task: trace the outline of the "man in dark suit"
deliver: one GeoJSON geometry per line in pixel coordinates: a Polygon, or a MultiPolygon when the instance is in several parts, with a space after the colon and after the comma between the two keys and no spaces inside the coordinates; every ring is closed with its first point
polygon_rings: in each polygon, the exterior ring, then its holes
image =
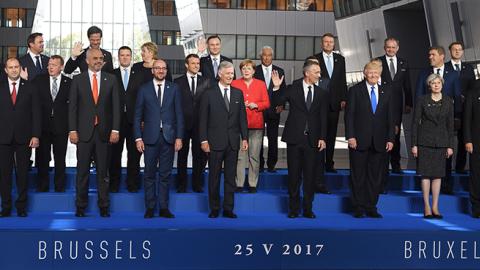
{"type": "MultiPolygon", "coordinates": [[[[461,61],[464,51],[463,44],[460,42],[454,42],[449,45],[449,49],[451,57],[451,61],[445,63],[445,69],[452,71],[456,71],[459,75],[462,100],[466,97],[468,92],[473,89],[475,82],[475,75],[474,70],[472,66],[461,61]]],[[[464,141],[463,130],[459,124],[461,124],[461,121],[457,121],[457,136],[458,146],[456,158],[455,167],[456,172],[462,174],[466,174],[465,168],[466,162],[466,154],[464,141]]]]}
{"type": "Polygon", "coordinates": [[[348,141],[351,169],[351,197],[354,210],[354,218],[361,218],[365,216],[375,218],[380,218],[383,216],[377,212],[377,204],[381,187],[382,176],[385,170],[384,161],[387,156],[387,152],[391,151],[395,139],[393,98],[392,91],[385,91],[384,86],[378,84],[382,70],[382,63],[378,60],[373,60],[365,65],[364,70],[365,79],[351,88],[348,93],[348,97],[346,109],[345,120],[346,138],[348,141]]]}
{"type": "Polygon", "coordinates": [[[328,89],[329,97],[329,107],[327,119],[327,133],[326,142],[325,167],[327,172],[336,172],[333,159],[339,116],[339,112],[345,107],[347,95],[346,73],[345,66],[345,58],[339,54],[332,51],[335,49],[335,43],[334,36],[330,33],[325,33],[322,37],[322,52],[315,55],[320,64],[321,74],[321,78],[328,78],[330,81],[328,89]]]}
{"type": "MultiPolygon", "coordinates": [[[[412,92],[408,64],[406,60],[397,56],[397,53],[399,49],[399,41],[392,37],[385,39],[384,44],[385,55],[377,58],[382,61],[382,72],[381,79],[382,83],[388,84],[393,92],[393,99],[395,102],[395,139],[394,146],[389,156],[390,162],[387,161],[386,164],[388,173],[389,162],[391,165],[393,173],[402,173],[400,163],[401,158],[400,153],[400,135],[402,118],[403,112],[410,113],[413,106],[412,92]]],[[[386,180],[383,185],[386,186],[386,180]]]]}
{"type": "MultiPolygon", "coordinates": [[[[314,218],[316,217],[312,210],[312,203],[314,199],[315,177],[319,152],[323,151],[326,146],[327,126],[328,94],[326,90],[319,88],[316,84],[320,77],[320,67],[318,61],[312,60],[308,60],[304,63],[303,70],[304,78],[300,81],[295,82],[286,89],[281,91],[280,88],[274,88],[275,93],[274,100],[280,99],[277,104],[280,104],[288,101],[290,105],[289,113],[282,136],[282,141],[287,143],[288,186],[289,198],[289,209],[288,218],[295,218],[299,216],[300,208],[300,187],[303,179],[303,216],[309,218],[314,218]]],[[[276,72],[272,72],[272,79],[274,81],[284,79],[276,72]]]]}
{"type": "Polygon", "coordinates": [[[49,62],[49,57],[41,53],[44,51],[44,41],[42,33],[31,33],[27,39],[28,51],[25,55],[19,58],[20,63],[22,67],[23,71],[26,75],[28,80],[31,81],[38,75],[47,73],[47,66],[49,62]]]}
{"type": "MultiPolygon", "coordinates": [[[[278,133],[280,118],[280,114],[283,110],[283,104],[275,104],[272,102],[270,108],[264,111],[264,117],[266,126],[266,130],[268,142],[267,167],[267,172],[276,172],[275,167],[278,160],[278,133]]],[[[284,69],[272,64],[273,56],[273,49],[269,46],[264,46],[260,52],[261,64],[255,68],[254,78],[264,81],[266,83],[270,101],[272,101],[273,90],[274,85],[271,79],[272,77],[272,72],[275,71],[279,74],[280,78],[285,76],[284,69]]],[[[263,141],[260,153],[260,170],[263,170],[265,162],[263,155],[263,141]]],[[[280,89],[282,91],[287,88],[284,79],[281,84],[280,89]]]]}
{"type": "Polygon", "coordinates": [[[27,81],[20,78],[20,62],[15,58],[9,58],[5,64],[5,71],[8,78],[0,83],[0,121],[2,124],[2,129],[0,133],[0,193],[2,209],[0,215],[2,217],[7,217],[11,215],[12,203],[11,188],[12,190],[12,171],[15,163],[16,171],[16,187],[18,195],[15,204],[18,217],[26,217],[27,213],[26,209],[27,205],[28,173],[29,160],[32,148],[38,147],[41,130],[41,126],[40,109],[37,92],[34,86],[27,81]]]}
{"type": "MultiPolygon", "coordinates": [[[[221,55],[221,38],[217,35],[213,35],[208,38],[207,41],[210,55],[200,58],[200,72],[202,76],[213,81],[217,80],[218,74],[218,68],[221,62],[226,61],[233,63],[231,59],[225,56],[221,55]]],[[[234,78],[235,80],[235,73],[234,78]]]]}
{"type": "Polygon", "coordinates": [[[234,204],[235,180],[238,152],[240,145],[240,138],[242,142],[241,150],[245,152],[248,148],[248,134],[246,111],[243,95],[240,90],[230,86],[234,76],[234,69],[233,64],[227,61],[222,61],[218,67],[219,82],[213,85],[202,96],[200,107],[200,116],[199,131],[202,150],[209,155],[209,172],[208,181],[209,203],[210,211],[209,218],[216,218],[219,216],[220,204],[220,178],[222,163],[224,163],[224,191],[223,216],[229,218],[237,218],[237,215],[233,212],[234,204]]]}
{"type": "Polygon", "coordinates": [[[165,80],[167,69],[166,62],[161,59],[154,61],[152,72],[154,76],[153,80],[142,85],[138,92],[135,110],[134,127],[134,134],[136,145],[138,151],[144,153],[145,163],[145,201],[146,207],[145,218],[152,218],[154,215],[154,210],[159,199],[160,203],[159,217],[174,218],[174,216],[169,209],[169,192],[168,183],[173,165],[174,153],[182,148],[182,140],[184,133],[183,113],[181,99],[181,93],[176,84],[165,80]],[[144,126],[142,132],[141,123],[144,120],[144,126]],[[159,180],[156,176],[158,170],[159,180]]]}
{"type": "Polygon", "coordinates": [[[60,74],[64,65],[64,61],[62,57],[58,55],[53,55],[50,59],[48,65],[48,74],[43,74],[39,75],[33,80],[33,84],[37,86],[39,98],[41,106],[42,128],[42,134],[40,140],[40,145],[37,152],[38,156],[38,176],[37,191],[42,192],[49,192],[49,162],[51,159],[51,150],[53,145],[55,168],[54,182],[55,184],[54,192],[64,192],[66,179],[65,172],[65,162],[68,140],[68,113],[69,95],[71,83],[71,79],[60,74]]]}
{"type": "Polygon", "coordinates": [[[137,150],[135,144],[135,139],[133,135],[133,123],[135,110],[135,106],[138,90],[143,83],[144,79],[141,72],[137,72],[131,69],[132,51],[128,46],[119,47],[118,56],[120,67],[114,70],[113,73],[120,85],[118,89],[120,100],[120,123],[119,142],[111,146],[111,156],[109,173],[110,179],[109,187],[111,192],[115,193],[119,191],[121,180],[121,168],[122,154],[124,147],[124,141],[126,141],[127,151],[127,180],[126,178],[127,190],[130,192],[137,192],[140,185],[139,180],[140,160],[141,154],[137,150]]]}
{"type": "Polygon", "coordinates": [[[111,53],[105,50],[100,48],[102,37],[102,30],[96,26],[92,26],[87,30],[87,34],[89,41],[90,45],[86,48],[82,48],[83,44],[80,42],[76,42],[72,50],[71,55],[66,64],[64,69],[64,73],[69,74],[73,73],[78,67],[81,72],[87,71],[88,65],[86,62],[86,54],[89,49],[97,49],[101,50],[104,59],[104,63],[101,70],[109,73],[113,73],[113,66],[112,57],[111,53]]]}
{"type": "Polygon", "coordinates": [[[186,192],[187,186],[187,163],[190,141],[192,142],[192,159],[193,163],[192,184],[192,190],[199,193],[203,192],[203,183],[202,178],[207,159],[206,153],[201,150],[199,136],[199,108],[201,98],[205,91],[210,88],[210,81],[197,73],[200,67],[200,60],[197,54],[189,54],[185,59],[186,74],[176,79],[175,82],[178,86],[182,97],[182,104],[185,128],[183,140],[183,148],[178,152],[177,163],[177,192],[182,193],[186,192]]]}
{"type": "Polygon", "coordinates": [[[74,77],[70,91],[69,116],[69,137],[71,142],[77,145],[76,215],[78,217],[85,217],[85,210],[88,204],[88,186],[91,157],[94,156],[96,166],[97,180],[98,202],[101,217],[109,217],[109,180],[108,176],[109,158],[109,143],[117,143],[119,139],[120,116],[119,86],[115,76],[109,73],[101,71],[104,61],[101,49],[89,49],[86,54],[86,61],[88,65],[88,70],[74,77]]]}
{"type": "Polygon", "coordinates": [[[470,154],[470,172],[469,185],[470,199],[472,206],[472,217],[476,218],[480,218],[480,85],[477,81],[477,85],[475,86],[466,93],[465,105],[463,115],[463,130],[465,146],[465,150],[470,154]]]}
{"type": "MultiPolygon", "coordinates": [[[[449,96],[454,100],[455,122],[458,127],[459,125],[461,116],[462,108],[460,81],[458,72],[447,69],[444,62],[445,55],[445,51],[443,47],[438,46],[429,48],[429,59],[431,67],[423,70],[418,77],[416,85],[416,97],[430,93],[426,80],[429,75],[433,73],[443,76],[444,82],[442,90],[442,94],[449,96]]],[[[442,193],[451,195],[453,192],[453,180],[451,179],[452,167],[452,157],[446,158],[446,172],[445,177],[442,181],[442,193]]]]}

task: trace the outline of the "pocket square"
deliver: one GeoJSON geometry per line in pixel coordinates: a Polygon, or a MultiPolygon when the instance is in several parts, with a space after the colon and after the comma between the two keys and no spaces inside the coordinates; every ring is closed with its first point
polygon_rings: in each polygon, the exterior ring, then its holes
{"type": "Polygon", "coordinates": [[[238,102],[240,101],[235,101],[236,104],[240,103],[238,102]]]}

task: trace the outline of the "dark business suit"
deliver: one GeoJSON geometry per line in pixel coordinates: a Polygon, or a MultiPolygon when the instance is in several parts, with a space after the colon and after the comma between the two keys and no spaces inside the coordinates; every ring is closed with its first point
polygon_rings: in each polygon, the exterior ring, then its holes
{"type": "Polygon", "coordinates": [[[212,211],[218,211],[220,208],[220,178],[222,162],[224,162],[224,194],[223,211],[233,211],[234,202],[235,179],[238,153],[240,146],[240,137],[243,141],[248,139],[248,131],[245,106],[242,91],[236,88],[230,87],[229,109],[227,109],[223,96],[224,90],[219,88],[218,84],[215,84],[202,95],[200,106],[200,117],[199,128],[200,142],[208,141],[210,147],[209,160],[209,183],[208,187],[209,197],[209,206],[212,211]]]}
{"type": "MultiPolygon", "coordinates": [[[[400,153],[400,131],[404,106],[413,107],[412,91],[411,86],[409,66],[406,60],[398,57],[396,59],[396,70],[394,78],[391,77],[389,66],[389,61],[387,64],[387,58],[385,55],[377,58],[382,61],[382,70],[381,79],[382,83],[388,84],[393,93],[393,97],[395,109],[395,125],[399,127],[399,132],[395,136],[394,146],[389,155],[390,163],[393,170],[401,170],[400,162],[401,158],[400,153]]],[[[388,170],[388,159],[386,165],[388,170]]],[[[384,181],[384,186],[387,184],[384,181]]]]}
{"type": "Polygon", "coordinates": [[[473,143],[473,151],[470,155],[470,177],[469,182],[470,200],[472,204],[472,215],[480,215],[480,85],[477,81],[477,86],[469,91],[466,96],[463,118],[463,123],[464,143],[473,143]]]}
{"type": "Polygon", "coordinates": [[[178,152],[177,163],[177,169],[178,173],[177,178],[177,190],[181,192],[185,192],[187,187],[187,163],[190,141],[191,139],[192,145],[193,172],[192,175],[192,187],[194,191],[202,190],[203,185],[202,176],[207,160],[206,154],[201,150],[199,136],[199,128],[198,124],[199,120],[199,108],[201,98],[205,91],[210,88],[210,80],[207,79],[197,74],[196,84],[194,93],[192,93],[191,88],[192,80],[188,74],[175,79],[175,83],[178,85],[181,95],[185,130],[182,142],[183,148],[178,152]]]}
{"type": "MultiPolygon", "coordinates": [[[[461,90],[460,86],[459,73],[450,70],[445,67],[443,74],[444,83],[442,89],[442,94],[446,95],[454,100],[454,108],[455,118],[457,119],[461,118],[462,110],[461,90]]],[[[426,81],[429,75],[438,72],[431,67],[422,71],[417,80],[416,89],[416,97],[430,93],[429,87],[426,81]]],[[[442,181],[442,192],[451,193],[453,189],[453,180],[451,179],[452,167],[452,157],[446,159],[446,172],[445,177],[442,181]]]]}
{"type": "Polygon", "coordinates": [[[29,144],[32,137],[40,138],[41,132],[41,124],[40,109],[37,90],[32,84],[20,78],[20,83],[16,85],[17,95],[15,106],[12,101],[9,86],[9,81],[5,80],[0,83],[0,122],[2,126],[0,134],[0,195],[2,202],[2,211],[10,211],[12,207],[11,188],[12,190],[12,169],[16,164],[16,187],[18,195],[15,204],[17,211],[26,211],[27,203],[27,193],[28,183],[27,181],[29,162],[31,151],[29,144]]]}
{"type": "Polygon", "coordinates": [[[303,80],[297,81],[283,91],[278,91],[274,93],[274,100],[280,103],[289,101],[289,113],[282,136],[282,141],[287,143],[288,186],[289,198],[289,209],[290,213],[298,214],[300,211],[300,187],[303,177],[303,210],[305,214],[312,212],[312,203],[314,198],[315,178],[317,164],[319,152],[318,144],[319,140],[326,140],[327,134],[327,113],[329,104],[327,91],[315,85],[312,90],[313,96],[310,108],[307,107],[304,91],[303,80]]]}
{"type": "Polygon", "coordinates": [[[55,191],[64,191],[66,178],[65,175],[65,162],[68,140],[68,116],[69,96],[71,84],[71,79],[65,76],[61,76],[57,82],[58,90],[57,95],[53,101],[52,92],[50,81],[50,76],[47,74],[40,74],[32,81],[37,88],[41,106],[42,128],[42,134],[40,140],[40,144],[37,152],[38,156],[38,177],[37,190],[42,191],[49,191],[49,162],[51,158],[51,149],[53,145],[53,150],[55,165],[55,173],[54,177],[55,191]]]}
{"type": "MultiPolygon", "coordinates": [[[[472,66],[463,62],[462,62],[460,68],[459,66],[460,71],[457,71],[453,65],[452,61],[448,61],[450,62],[445,63],[445,69],[458,72],[459,74],[461,93],[464,98],[474,87],[475,81],[476,80],[474,70],[472,66]]],[[[456,158],[456,165],[455,167],[457,172],[465,171],[466,159],[466,153],[464,145],[464,140],[463,131],[462,127],[458,127],[457,134],[458,148],[456,158]]],[[[463,97],[462,100],[463,103],[463,97]]]]}
{"type": "Polygon", "coordinates": [[[38,55],[40,56],[41,68],[37,68],[36,66],[36,62],[34,62],[30,55],[28,53],[18,59],[22,67],[23,68],[27,68],[28,76],[28,81],[32,81],[37,75],[49,73],[47,68],[50,57],[47,56],[42,54],[38,55]]]}
{"type": "Polygon", "coordinates": [[[339,115],[341,108],[341,102],[346,101],[347,97],[346,68],[345,70],[345,58],[341,55],[333,52],[333,70],[330,78],[322,52],[315,55],[316,58],[319,62],[321,70],[321,78],[331,80],[327,89],[329,94],[329,108],[327,118],[327,127],[326,150],[325,157],[326,155],[325,165],[327,169],[334,169],[334,164],[333,157],[338,125],[339,115]]]}
{"type": "MultiPolygon", "coordinates": [[[[84,49],[84,50],[82,54],[81,54],[74,60],[70,57],[66,63],[64,69],[64,73],[69,74],[73,73],[77,68],[77,66],[80,70],[80,72],[83,72],[88,70],[88,65],[86,62],[86,56],[87,52],[89,49],[89,47],[85,48],[84,49]]],[[[104,64],[101,70],[109,73],[113,73],[113,66],[112,57],[111,53],[103,49],[99,49],[101,50],[104,57],[104,64]]]]}
{"type": "Polygon", "coordinates": [[[143,83],[143,75],[140,73],[130,69],[127,88],[125,90],[123,82],[124,72],[119,67],[113,71],[119,85],[118,89],[120,102],[120,119],[119,142],[111,146],[111,156],[109,174],[110,172],[110,191],[117,192],[119,188],[121,180],[121,162],[124,143],[126,139],[127,153],[127,177],[126,181],[128,191],[137,191],[140,185],[139,178],[140,159],[141,155],[136,148],[135,141],[133,134],[133,124],[134,120],[135,106],[138,90],[143,83]]]}
{"type": "Polygon", "coordinates": [[[364,80],[349,89],[345,118],[345,125],[346,139],[356,138],[357,144],[356,149],[349,148],[351,172],[351,199],[356,212],[377,213],[376,207],[381,189],[381,180],[384,173],[384,160],[386,157],[386,148],[387,142],[394,143],[395,136],[394,131],[394,111],[392,91],[386,91],[383,85],[378,86],[378,100],[376,110],[377,111],[373,112],[369,93],[371,90],[364,80]]]}
{"type": "Polygon", "coordinates": [[[4,69],[5,67],[3,63],[0,63],[0,82],[1,82],[7,79],[7,76],[4,69]]]}
{"type": "MultiPolygon", "coordinates": [[[[203,77],[209,79],[216,82],[217,76],[214,75],[213,61],[210,55],[207,56],[203,57],[201,57],[200,62],[200,72],[203,77]]],[[[218,63],[219,66],[221,62],[226,61],[233,63],[233,61],[229,58],[225,56],[221,55],[220,56],[220,60],[218,63]]],[[[234,80],[235,78],[235,73],[234,75],[234,80]]]]}
{"type": "Polygon", "coordinates": [[[184,128],[183,117],[183,113],[181,101],[181,94],[176,84],[164,80],[164,90],[161,96],[162,100],[160,103],[153,81],[141,86],[138,92],[135,110],[134,125],[134,134],[135,140],[142,139],[144,143],[145,147],[144,157],[145,161],[145,174],[144,178],[145,198],[145,204],[147,209],[154,209],[159,198],[160,209],[168,209],[169,197],[168,182],[173,165],[175,140],[183,137],[184,128]],[[142,132],[141,127],[141,121],[144,121],[144,127],[142,132]],[[157,181],[157,170],[159,175],[159,181],[157,181]]]}
{"type": "Polygon", "coordinates": [[[109,162],[108,157],[109,153],[109,140],[112,130],[120,131],[120,115],[119,86],[115,76],[106,72],[101,72],[98,79],[100,84],[99,91],[98,104],[94,103],[92,88],[88,71],[86,71],[74,77],[70,91],[69,116],[69,131],[77,131],[79,140],[77,146],[77,160],[76,203],[77,209],[84,210],[88,204],[88,185],[91,157],[94,156],[95,160],[97,176],[98,206],[101,208],[109,208],[109,181],[108,172],[109,162]],[[97,116],[98,122],[95,126],[95,120],[97,116]]]}
{"type": "MultiPolygon", "coordinates": [[[[268,142],[267,167],[271,170],[275,169],[276,164],[278,160],[278,133],[280,118],[280,113],[276,113],[276,107],[285,105],[283,104],[275,104],[271,101],[270,108],[264,111],[264,117],[268,142]]],[[[254,78],[265,81],[264,72],[262,65],[257,65],[255,69],[254,78]]],[[[272,100],[273,94],[273,90],[274,86],[271,78],[269,84],[267,87],[268,94],[270,100],[272,100]]],[[[271,67],[272,72],[274,70],[278,72],[280,78],[284,77],[284,70],[277,66],[272,64],[271,67]]],[[[263,139],[260,154],[260,168],[263,169],[265,162],[263,155],[263,139]]],[[[280,91],[286,89],[285,78],[280,86],[280,91]]]]}

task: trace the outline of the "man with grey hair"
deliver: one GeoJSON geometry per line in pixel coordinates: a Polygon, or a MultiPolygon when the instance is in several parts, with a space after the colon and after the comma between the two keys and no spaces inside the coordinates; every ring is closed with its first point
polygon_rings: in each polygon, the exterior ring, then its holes
{"type": "Polygon", "coordinates": [[[237,218],[236,214],[233,212],[234,202],[235,180],[238,152],[240,145],[239,136],[242,140],[241,150],[246,151],[248,146],[246,109],[242,92],[238,89],[230,86],[234,76],[234,67],[232,63],[224,61],[219,64],[218,75],[219,81],[202,95],[199,112],[200,117],[199,126],[199,136],[202,150],[208,154],[209,158],[209,174],[208,183],[209,203],[210,211],[209,218],[216,218],[219,216],[220,204],[220,178],[222,163],[224,163],[224,191],[223,216],[229,218],[237,218]]]}
{"type": "MultiPolygon", "coordinates": [[[[264,46],[260,52],[261,64],[256,67],[255,70],[254,78],[264,81],[266,84],[270,101],[270,108],[264,111],[264,121],[266,125],[266,131],[268,143],[267,168],[268,172],[276,172],[275,168],[278,158],[278,133],[280,118],[280,114],[283,110],[284,104],[276,104],[272,102],[272,98],[274,85],[272,80],[271,80],[273,72],[277,72],[280,77],[284,77],[284,69],[272,64],[274,52],[270,46],[264,46]]],[[[263,155],[263,146],[260,153],[260,170],[263,170],[265,162],[263,155]]],[[[280,85],[280,89],[287,89],[284,79],[280,85]]]]}

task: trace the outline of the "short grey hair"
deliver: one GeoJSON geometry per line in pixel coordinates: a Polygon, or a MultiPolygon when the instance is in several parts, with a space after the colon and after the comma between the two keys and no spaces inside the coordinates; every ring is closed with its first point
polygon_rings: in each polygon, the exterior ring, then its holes
{"type": "Polygon", "coordinates": [[[439,79],[441,82],[443,86],[444,82],[444,79],[438,74],[434,73],[428,76],[426,82],[427,80],[427,85],[430,85],[434,80],[439,79]]]}
{"type": "Polygon", "coordinates": [[[311,67],[315,65],[320,67],[319,63],[317,59],[308,59],[304,62],[303,69],[303,75],[305,75],[308,70],[310,70],[311,67]]]}
{"type": "Polygon", "coordinates": [[[218,71],[220,71],[227,68],[234,68],[233,64],[231,62],[227,61],[223,61],[219,64],[218,71]]]}
{"type": "Polygon", "coordinates": [[[265,46],[263,46],[260,51],[259,54],[259,56],[261,56],[263,52],[263,50],[268,49],[272,51],[272,58],[274,55],[274,51],[272,47],[267,45],[265,46]]]}

